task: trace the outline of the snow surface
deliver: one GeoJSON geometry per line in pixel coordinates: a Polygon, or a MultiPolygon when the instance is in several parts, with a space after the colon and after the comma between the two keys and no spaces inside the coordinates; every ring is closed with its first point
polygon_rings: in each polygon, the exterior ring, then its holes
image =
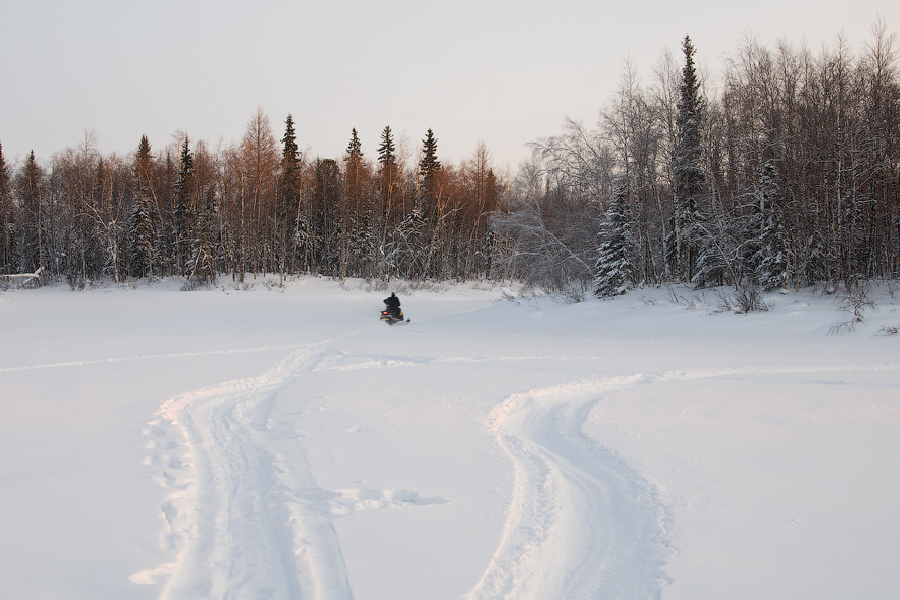
{"type": "Polygon", "coordinates": [[[258,279],[252,288],[179,292],[175,282],[74,292],[59,288],[0,293],[0,483],[0,596],[21,599],[315,599],[792,598],[895,598],[900,585],[900,515],[900,335],[877,335],[882,326],[900,326],[900,301],[881,289],[878,309],[845,335],[829,335],[830,327],[849,318],[836,310],[834,299],[809,290],[767,297],[774,310],[742,316],[719,311],[715,295],[645,288],[614,300],[567,304],[548,299],[511,298],[512,290],[461,286],[401,295],[410,324],[389,327],[377,319],[384,293],[368,292],[361,286],[308,277],[277,288],[258,279]]]}

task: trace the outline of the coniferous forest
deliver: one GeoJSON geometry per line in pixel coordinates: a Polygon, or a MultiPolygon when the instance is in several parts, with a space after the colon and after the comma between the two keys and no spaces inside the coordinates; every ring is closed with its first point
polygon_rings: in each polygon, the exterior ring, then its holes
{"type": "Polygon", "coordinates": [[[512,173],[495,173],[490,151],[480,143],[470,159],[454,165],[440,159],[437,134],[429,129],[412,156],[385,126],[373,154],[366,154],[354,128],[342,157],[327,159],[300,152],[296,122],[290,114],[277,129],[261,108],[249,121],[242,140],[215,148],[179,133],[179,143],[156,149],[145,135],[128,155],[100,156],[89,133],[81,146],[60,151],[43,165],[31,154],[18,164],[9,164],[0,150],[0,274],[39,273],[38,283],[66,282],[76,290],[100,281],[124,282],[165,277],[182,277],[188,288],[265,273],[288,275],[312,273],[339,278],[434,280],[516,279],[531,287],[574,297],[615,295],[632,285],[677,282],[698,286],[730,284],[768,289],[897,277],[900,272],[900,84],[895,37],[877,20],[868,43],[852,49],[840,41],[817,52],[785,41],[770,49],[747,38],[714,74],[699,71],[691,38],[684,38],[679,54],[663,53],[646,82],[627,64],[615,94],[604,103],[594,127],[569,119],[558,133],[531,143],[532,158],[512,173]]]}

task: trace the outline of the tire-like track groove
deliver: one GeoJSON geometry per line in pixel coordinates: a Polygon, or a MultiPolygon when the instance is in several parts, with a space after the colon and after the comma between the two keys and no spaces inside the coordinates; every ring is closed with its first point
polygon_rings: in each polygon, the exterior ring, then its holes
{"type": "Polygon", "coordinates": [[[507,599],[528,600],[607,598],[657,598],[667,579],[661,568],[672,551],[668,546],[664,511],[656,501],[652,487],[620,458],[582,433],[582,426],[596,403],[607,393],[642,383],[642,376],[617,380],[563,386],[513,395],[491,413],[490,420],[497,433],[499,444],[513,462],[515,477],[514,490],[502,540],[483,578],[465,598],[469,600],[507,599]]]}
{"type": "Polygon", "coordinates": [[[284,600],[353,599],[337,537],[326,515],[330,493],[317,487],[310,472],[300,473],[308,488],[291,490],[278,478],[281,471],[275,454],[269,448],[268,416],[276,394],[299,377],[316,369],[330,355],[321,349],[301,349],[260,377],[234,381],[173,398],[160,410],[162,418],[180,428],[188,448],[181,461],[189,471],[183,491],[172,495],[187,498],[180,513],[167,517],[181,549],[162,597],[168,600],[219,598],[231,600],[265,598],[284,600]],[[172,524],[181,523],[181,532],[172,524]]]}

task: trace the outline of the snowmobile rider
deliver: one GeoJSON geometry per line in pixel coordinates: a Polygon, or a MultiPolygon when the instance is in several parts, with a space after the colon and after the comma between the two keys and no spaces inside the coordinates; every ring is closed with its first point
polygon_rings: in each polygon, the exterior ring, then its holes
{"type": "Polygon", "coordinates": [[[398,297],[392,292],[390,297],[386,298],[384,302],[388,310],[394,318],[400,319],[400,301],[398,297]]]}

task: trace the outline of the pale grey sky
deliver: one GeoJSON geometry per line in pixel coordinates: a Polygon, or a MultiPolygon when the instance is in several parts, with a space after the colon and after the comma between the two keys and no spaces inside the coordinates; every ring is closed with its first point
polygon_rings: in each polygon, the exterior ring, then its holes
{"type": "Polygon", "coordinates": [[[366,156],[374,160],[381,130],[388,124],[414,153],[429,126],[438,138],[439,159],[455,163],[470,156],[481,139],[491,151],[498,167],[515,166],[527,156],[526,142],[557,133],[566,115],[591,124],[617,87],[627,57],[648,84],[659,54],[668,47],[681,65],[680,42],[689,33],[697,50],[698,62],[715,76],[725,54],[735,51],[748,31],[770,47],[780,38],[806,43],[816,53],[842,33],[855,53],[871,40],[871,28],[878,14],[885,19],[890,33],[900,30],[900,2],[823,0],[814,1],[760,0],[740,4],[709,0],[612,2],[577,0],[444,0],[322,1],[136,0],[0,0],[0,143],[8,160],[21,159],[33,149],[40,160],[83,142],[85,129],[94,129],[101,153],[131,153],[145,132],[155,150],[164,148],[178,129],[213,144],[238,140],[259,105],[269,115],[277,139],[283,134],[285,116],[291,112],[297,125],[298,144],[315,155],[337,159],[344,153],[353,127],[357,127],[366,156]]]}

